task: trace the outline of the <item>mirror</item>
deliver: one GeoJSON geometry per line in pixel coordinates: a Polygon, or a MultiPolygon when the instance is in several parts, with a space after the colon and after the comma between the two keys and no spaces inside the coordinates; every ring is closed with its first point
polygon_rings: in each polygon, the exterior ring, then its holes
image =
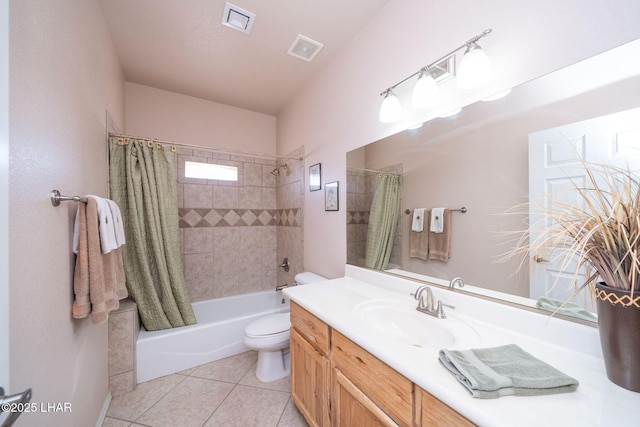
{"type": "Polygon", "coordinates": [[[402,174],[402,197],[397,230],[388,272],[444,285],[455,277],[463,277],[465,284],[463,289],[535,308],[535,301],[530,299],[529,264],[518,270],[517,260],[499,261],[500,256],[514,243],[505,237],[504,231],[522,230],[526,223],[524,216],[505,215],[509,208],[529,201],[529,135],[535,132],[640,107],[640,64],[635,58],[640,57],[640,39],[514,88],[506,97],[489,102],[481,101],[463,108],[455,117],[432,119],[419,128],[406,130],[347,153],[347,263],[364,267],[368,215],[375,181],[380,171],[402,174]],[[451,211],[450,259],[446,262],[409,257],[409,236],[414,208],[467,208],[468,212],[451,211]]]}

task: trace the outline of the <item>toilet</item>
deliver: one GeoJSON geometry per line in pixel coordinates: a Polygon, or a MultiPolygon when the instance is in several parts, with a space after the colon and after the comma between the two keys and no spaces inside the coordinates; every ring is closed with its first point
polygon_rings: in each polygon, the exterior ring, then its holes
{"type": "MultiPolygon", "coordinates": [[[[286,312],[273,314],[262,317],[250,323],[245,329],[243,337],[243,343],[247,348],[258,351],[258,358],[256,372],[256,377],[262,382],[271,382],[288,376],[290,372],[289,340],[290,336],[290,313],[286,312]]],[[[296,275],[294,281],[296,285],[301,285],[323,281],[328,279],[311,272],[304,272],[296,275]]]]}

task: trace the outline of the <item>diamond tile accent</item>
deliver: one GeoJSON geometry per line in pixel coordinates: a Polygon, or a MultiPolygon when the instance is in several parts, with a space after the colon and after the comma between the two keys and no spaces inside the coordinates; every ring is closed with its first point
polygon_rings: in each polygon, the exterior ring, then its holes
{"type": "Polygon", "coordinates": [[[179,208],[179,228],[204,227],[252,226],[270,226],[274,225],[293,226],[299,227],[301,222],[301,209],[297,208],[284,210],[266,209],[227,209],[179,208]]]}

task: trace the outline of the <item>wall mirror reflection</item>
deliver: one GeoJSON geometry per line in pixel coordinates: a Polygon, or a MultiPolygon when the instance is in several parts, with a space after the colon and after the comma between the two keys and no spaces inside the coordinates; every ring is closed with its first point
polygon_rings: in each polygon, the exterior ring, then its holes
{"type": "MultiPolygon", "coordinates": [[[[500,261],[500,257],[514,243],[504,236],[505,231],[522,229],[526,225],[527,217],[504,215],[508,210],[538,196],[529,192],[539,187],[536,169],[541,157],[550,155],[544,148],[550,134],[562,135],[562,142],[573,146],[587,136],[584,129],[620,112],[614,126],[587,142],[601,144],[604,155],[623,161],[631,155],[629,150],[622,153],[615,151],[616,136],[624,133],[625,145],[640,147],[640,108],[640,64],[635,58],[640,57],[640,39],[516,87],[505,97],[488,102],[480,102],[464,107],[455,117],[430,119],[417,129],[408,129],[350,152],[347,156],[347,263],[366,267],[367,238],[374,189],[379,177],[389,173],[401,176],[401,192],[395,231],[390,244],[391,252],[386,265],[373,268],[445,285],[455,278],[461,276],[466,284],[463,289],[535,308],[537,299],[545,295],[564,300],[570,291],[563,289],[562,278],[551,292],[542,281],[547,275],[545,262],[536,262],[530,257],[523,268],[518,269],[518,260],[500,261]],[[410,232],[415,208],[424,208],[427,212],[438,207],[456,209],[465,206],[468,213],[451,212],[450,256],[447,261],[426,260],[410,255],[410,232]],[[535,153],[536,159],[530,158],[530,145],[535,153]]],[[[590,298],[584,294],[572,301],[589,311],[593,311],[590,298]]]]}

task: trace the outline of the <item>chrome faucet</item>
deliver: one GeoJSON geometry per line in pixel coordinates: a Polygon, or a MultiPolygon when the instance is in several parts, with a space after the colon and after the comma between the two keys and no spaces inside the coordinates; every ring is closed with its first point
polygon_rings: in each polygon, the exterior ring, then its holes
{"type": "Polygon", "coordinates": [[[293,285],[286,283],[282,285],[277,285],[275,290],[277,291],[275,292],[281,291],[283,289],[287,287],[294,286],[296,285],[296,282],[294,280],[293,285]]]}
{"type": "Polygon", "coordinates": [[[460,288],[464,287],[464,283],[462,278],[460,277],[456,277],[452,279],[449,284],[449,288],[453,289],[457,283],[460,288]]]}
{"type": "Polygon", "coordinates": [[[437,304],[434,304],[434,300],[432,291],[430,287],[426,285],[422,285],[415,291],[417,292],[410,294],[418,301],[418,305],[415,309],[419,311],[441,319],[447,318],[442,307],[446,306],[450,308],[455,309],[455,307],[447,304],[443,304],[441,300],[438,300],[437,304]],[[426,303],[423,294],[426,290],[426,303]]]}

